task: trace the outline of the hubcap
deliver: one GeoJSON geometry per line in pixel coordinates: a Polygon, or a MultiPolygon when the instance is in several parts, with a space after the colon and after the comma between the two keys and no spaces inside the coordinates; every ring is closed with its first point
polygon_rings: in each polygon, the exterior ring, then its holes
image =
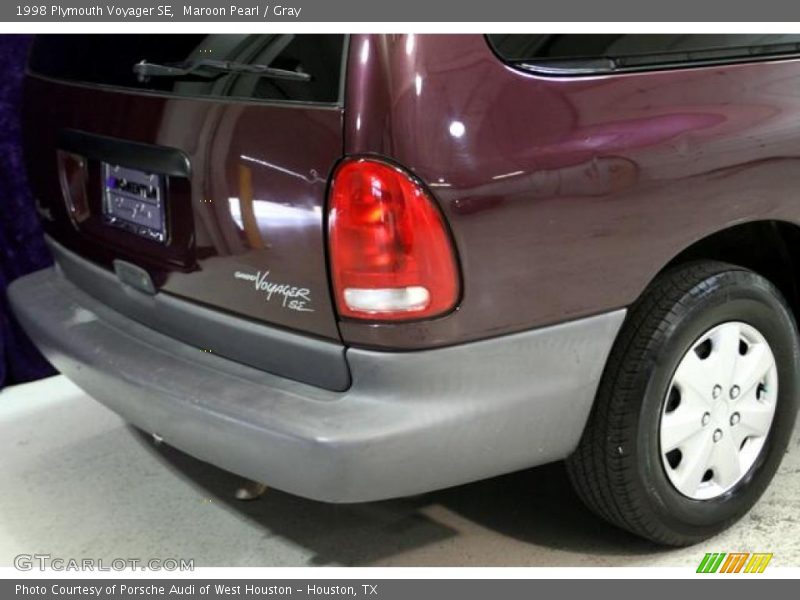
{"type": "Polygon", "coordinates": [[[727,322],[712,328],[698,339],[680,361],[672,379],[663,406],[660,425],[660,447],[663,465],[672,485],[683,495],[696,500],[710,500],[733,488],[751,469],[764,445],[775,414],[778,385],[777,368],[773,354],[766,340],[756,328],[741,322],[727,322]]]}

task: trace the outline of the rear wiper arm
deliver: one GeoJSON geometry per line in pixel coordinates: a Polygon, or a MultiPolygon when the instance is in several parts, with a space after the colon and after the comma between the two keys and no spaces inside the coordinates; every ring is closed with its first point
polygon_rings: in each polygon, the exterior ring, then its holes
{"type": "Polygon", "coordinates": [[[199,59],[184,62],[163,64],[147,62],[143,60],[133,65],[133,71],[136,75],[139,82],[146,82],[152,77],[180,77],[191,75],[206,77],[212,77],[220,73],[239,73],[256,75],[267,78],[306,82],[311,80],[311,74],[274,68],[260,64],[249,64],[227,61],[208,59],[199,59]]]}

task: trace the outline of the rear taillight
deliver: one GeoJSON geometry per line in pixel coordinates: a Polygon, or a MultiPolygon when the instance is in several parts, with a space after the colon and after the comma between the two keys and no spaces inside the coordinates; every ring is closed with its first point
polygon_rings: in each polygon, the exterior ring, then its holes
{"type": "Polygon", "coordinates": [[[459,281],[457,265],[451,240],[442,216],[432,198],[416,180],[399,168],[377,160],[363,158],[350,160],[341,164],[334,174],[329,204],[329,237],[332,278],[339,314],[344,317],[375,320],[395,320],[428,318],[451,310],[459,298],[459,281]]]}

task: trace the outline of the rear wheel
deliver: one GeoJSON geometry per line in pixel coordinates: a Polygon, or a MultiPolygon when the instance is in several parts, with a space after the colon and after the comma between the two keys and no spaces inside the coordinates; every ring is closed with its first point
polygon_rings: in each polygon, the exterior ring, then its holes
{"type": "Polygon", "coordinates": [[[769,484],[788,445],[797,411],[800,349],[794,320],[780,292],[767,280],[753,272],[725,263],[705,261],[680,266],[659,276],[631,310],[609,358],[594,407],[579,447],[567,462],[571,480],[582,499],[591,509],[616,525],[662,544],[683,545],[698,542],[728,527],[750,509],[769,484]]]}

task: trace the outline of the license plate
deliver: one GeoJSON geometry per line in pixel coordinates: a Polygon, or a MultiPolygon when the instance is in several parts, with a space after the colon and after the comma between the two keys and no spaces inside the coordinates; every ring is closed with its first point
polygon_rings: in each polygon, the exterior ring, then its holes
{"type": "Polygon", "coordinates": [[[102,163],[103,177],[103,217],[104,223],[157,242],[163,243],[167,240],[164,189],[163,176],[107,163],[102,163]]]}

